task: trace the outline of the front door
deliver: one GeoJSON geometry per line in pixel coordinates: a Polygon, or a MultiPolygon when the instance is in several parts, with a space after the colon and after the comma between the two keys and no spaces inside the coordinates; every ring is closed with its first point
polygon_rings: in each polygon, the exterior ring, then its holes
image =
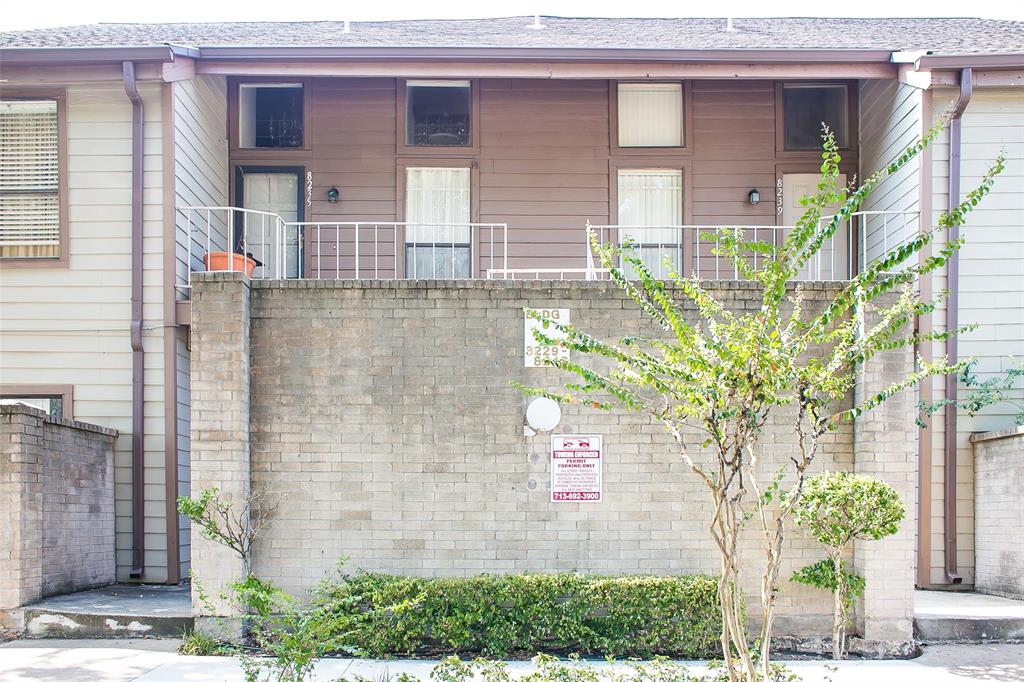
{"type": "MultiPolygon", "coordinates": [[[[849,248],[850,241],[847,227],[844,223],[837,231],[831,240],[823,245],[821,251],[804,266],[798,276],[801,279],[828,280],[847,279],[852,271],[850,260],[851,254],[849,248]]],[[[793,226],[807,209],[800,202],[801,197],[816,194],[820,175],[813,173],[787,173],[782,176],[783,187],[782,191],[783,209],[780,223],[785,226],[793,226]]],[[[836,186],[846,186],[846,174],[839,174],[836,186]]],[[[829,215],[836,206],[825,209],[825,215],[829,215]]],[[[782,240],[788,237],[788,230],[783,230],[782,240]]]]}
{"type": "Polygon", "coordinates": [[[301,184],[302,168],[272,168],[246,166],[237,168],[236,181],[236,204],[242,208],[280,216],[282,221],[260,214],[246,214],[236,221],[236,250],[240,251],[244,239],[244,250],[261,264],[254,273],[255,278],[299,278],[303,272],[303,255],[302,227],[294,223],[302,222],[301,184]]]}

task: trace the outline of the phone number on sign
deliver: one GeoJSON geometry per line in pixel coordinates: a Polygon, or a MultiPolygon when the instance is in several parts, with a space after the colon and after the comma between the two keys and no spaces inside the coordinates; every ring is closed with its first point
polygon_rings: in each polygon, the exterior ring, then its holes
{"type": "Polygon", "coordinates": [[[552,494],[555,501],[596,501],[600,499],[600,492],[556,492],[552,494]]]}

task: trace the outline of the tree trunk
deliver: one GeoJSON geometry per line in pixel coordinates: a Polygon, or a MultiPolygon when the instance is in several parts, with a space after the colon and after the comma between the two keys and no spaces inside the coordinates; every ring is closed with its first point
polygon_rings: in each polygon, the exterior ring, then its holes
{"type": "Polygon", "coordinates": [[[841,556],[837,553],[832,558],[836,579],[836,588],[834,592],[834,604],[832,642],[832,651],[833,659],[840,660],[845,657],[846,624],[848,619],[846,597],[847,589],[845,576],[843,569],[841,556]]]}

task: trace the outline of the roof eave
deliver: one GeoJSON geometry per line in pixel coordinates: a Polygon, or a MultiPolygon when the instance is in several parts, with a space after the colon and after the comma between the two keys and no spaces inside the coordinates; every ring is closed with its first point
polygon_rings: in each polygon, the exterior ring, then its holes
{"type": "Polygon", "coordinates": [[[347,59],[392,60],[425,59],[437,60],[568,61],[649,61],[724,63],[819,63],[826,62],[889,63],[892,52],[887,50],[845,49],[745,49],[710,50],[578,48],[430,47],[376,47],[215,46],[200,48],[200,58],[208,60],[316,60],[347,59]]]}
{"type": "Polygon", "coordinates": [[[32,66],[75,64],[115,63],[124,61],[143,62],[171,62],[177,57],[198,58],[200,51],[195,48],[173,45],[157,45],[151,46],[79,47],[42,48],[38,47],[0,47],[0,62],[7,66],[17,65],[32,66]]]}
{"type": "Polygon", "coordinates": [[[965,68],[987,68],[991,69],[1008,68],[1024,68],[1024,53],[1011,53],[1009,54],[942,55],[926,55],[917,60],[916,68],[920,70],[950,69],[965,68]]]}

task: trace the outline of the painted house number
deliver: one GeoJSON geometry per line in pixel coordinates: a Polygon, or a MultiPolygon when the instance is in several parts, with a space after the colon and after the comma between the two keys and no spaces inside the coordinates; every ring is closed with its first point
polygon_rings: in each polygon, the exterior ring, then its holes
{"type": "Polygon", "coordinates": [[[783,197],[783,182],[782,178],[777,178],[776,185],[777,207],[777,216],[782,216],[784,208],[783,197]]]}
{"type": "Polygon", "coordinates": [[[307,208],[311,207],[312,203],[313,183],[313,178],[311,170],[310,172],[307,172],[306,181],[306,206],[307,208]]]}

